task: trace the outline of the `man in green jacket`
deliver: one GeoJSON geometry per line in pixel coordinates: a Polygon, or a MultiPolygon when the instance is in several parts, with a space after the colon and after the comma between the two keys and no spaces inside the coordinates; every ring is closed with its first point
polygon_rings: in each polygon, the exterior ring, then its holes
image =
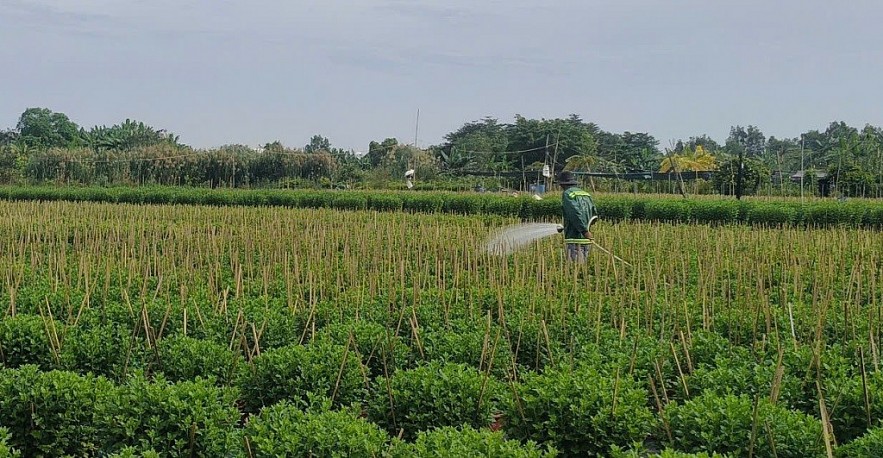
{"type": "Polygon", "coordinates": [[[597,211],[591,195],[578,187],[578,183],[572,173],[564,170],[559,176],[557,182],[563,188],[562,203],[564,225],[559,231],[564,233],[567,254],[570,259],[577,262],[585,262],[590,252],[593,237],[589,227],[596,218],[597,211]]]}

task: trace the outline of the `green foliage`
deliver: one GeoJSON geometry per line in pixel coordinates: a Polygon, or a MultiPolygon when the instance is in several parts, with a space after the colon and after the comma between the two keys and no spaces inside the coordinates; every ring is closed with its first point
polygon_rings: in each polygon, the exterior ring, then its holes
{"type": "Polygon", "coordinates": [[[769,203],[758,203],[748,208],[747,213],[747,220],[752,223],[769,226],[781,226],[793,224],[797,216],[797,211],[792,207],[788,205],[769,203]]]}
{"type": "Polygon", "coordinates": [[[826,384],[827,399],[830,411],[829,416],[836,436],[839,442],[844,443],[862,435],[867,429],[883,425],[883,372],[876,371],[866,374],[866,383],[863,383],[861,375],[830,377],[826,384]],[[865,385],[867,389],[868,403],[865,403],[865,385]],[[870,425],[867,418],[871,419],[870,425]]]}
{"type": "Polygon", "coordinates": [[[748,395],[720,395],[708,393],[681,404],[673,403],[665,409],[666,420],[671,430],[673,441],[672,446],[686,452],[717,452],[746,457],[751,449],[756,456],[798,457],[819,456],[824,452],[821,423],[813,417],[772,404],[764,398],[758,400],[756,414],[753,400],[748,395]]]}
{"type": "Polygon", "coordinates": [[[652,453],[645,450],[641,443],[627,450],[614,446],[611,451],[610,458],[725,458],[725,456],[714,452],[710,454],[705,452],[692,453],[682,452],[671,449],[665,449],[657,453],[652,453]]]}
{"type": "Polygon", "coordinates": [[[157,347],[159,361],[158,368],[169,381],[182,381],[194,379],[198,377],[215,379],[219,384],[226,385],[233,381],[236,369],[243,363],[243,359],[223,345],[211,341],[182,336],[172,336],[158,340],[157,347]]]}
{"type": "Polygon", "coordinates": [[[386,433],[376,425],[358,417],[357,412],[343,411],[329,411],[330,401],[322,408],[315,408],[304,411],[284,401],[262,410],[259,416],[251,417],[244,431],[244,436],[250,456],[257,458],[282,456],[291,457],[312,457],[317,456],[340,457],[363,457],[367,458],[381,456],[389,439],[386,433]]]}
{"type": "Polygon", "coordinates": [[[544,450],[539,449],[535,443],[531,442],[524,444],[514,440],[509,440],[500,432],[485,430],[477,430],[467,425],[459,428],[447,426],[428,431],[419,432],[414,443],[396,442],[389,454],[391,458],[403,458],[407,457],[426,458],[434,457],[465,458],[497,457],[502,458],[528,458],[553,457],[558,454],[554,449],[544,450]]]}
{"type": "Polygon", "coordinates": [[[16,127],[19,133],[20,140],[28,146],[43,148],[75,146],[80,140],[79,127],[63,113],[57,113],[45,108],[28,108],[21,115],[16,127]]]}
{"type": "Polygon", "coordinates": [[[327,339],[336,344],[345,346],[350,345],[350,349],[357,352],[369,375],[372,378],[385,374],[389,374],[407,366],[411,363],[411,350],[407,343],[400,337],[393,334],[393,331],[379,324],[363,321],[353,321],[349,324],[340,323],[328,325],[320,331],[316,339],[327,339]]]}
{"type": "Polygon", "coordinates": [[[159,458],[162,456],[155,451],[151,450],[141,450],[135,447],[127,446],[116,452],[108,455],[108,458],[159,458]]]}
{"type": "MultiPolygon", "coordinates": [[[[745,157],[744,162],[742,195],[748,195],[755,194],[761,185],[768,182],[770,177],[770,169],[759,160],[745,157]]],[[[738,178],[739,163],[738,158],[732,158],[722,162],[717,172],[714,176],[712,180],[714,187],[718,192],[724,195],[735,195],[738,178]]]]}
{"type": "Polygon", "coordinates": [[[739,220],[739,216],[740,206],[738,202],[730,200],[716,200],[712,201],[691,201],[691,216],[693,220],[699,223],[714,223],[725,224],[735,222],[739,220]]]}
{"type": "Polygon", "coordinates": [[[362,195],[345,193],[335,193],[330,207],[343,210],[363,210],[367,208],[368,203],[368,199],[362,195]]]}
{"type": "Polygon", "coordinates": [[[405,438],[413,439],[418,432],[437,427],[467,425],[477,428],[483,428],[491,425],[500,397],[503,392],[499,382],[468,366],[450,363],[430,362],[414,369],[396,372],[388,378],[380,377],[373,384],[372,396],[368,401],[368,414],[370,419],[394,435],[402,430],[405,438]]]}
{"type": "Polygon", "coordinates": [[[878,427],[869,430],[862,436],[850,442],[840,446],[835,449],[835,457],[840,458],[872,458],[879,457],[883,451],[883,427],[878,427]]]}
{"type": "MultiPolygon", "coordinates": [[[[228,206],[262,206],[267,205],[306,208],[330,208],[433,213],[482,214],[520,217],[525,220],[561,221],[561,199],[555,196],[548,196],[540,200],[493,195],[423,192],[365,191],[217,190],[159,187],[107,188],[9,187],[0,189],[0,198],[19,201],[53,201],[58,200],[125,203],[190,204],[228,206]]],[[[724,224],[747,223],[759,225],[805,225],[823,227],[843,225],[852,227],[883,228],[883,206],[875,201],[797,203],[792,201],[773,202],[763,201],[735,201],[708,199],[689,199],[654,196],[599,195],[594,199],[603,220],[643,220],[724,224]]]]}
{"type": "Polygon", "coordinates": [[[647,219],[652,221],[675,222],[685,222],[691,219],[691,205],[682,200],[673,200],[669,199],[665,200],[660,199],[647,201],[644,206],[644,214],[647,219]]]}
{"type": "Polygon", "coordinates": [[[62,365],[65,369],[83,374],[90,373],[97,375],[102,375],[114,380],[122,380],[127,372],[143,367],[148,356],[146,343],[140,338],[133,339],[131,330],[125,327],[110,325],[100,325],[92,327],[76,327],[70,329],[65,339],[61,354],[62,365]]]}
{"type": "Polygon", "coordinates": [[[361,400],[364,392],[365,379],[359,355],[343,346],[320,340],[307,345],[291,345],[267,351],[254,359],[242,369],[239,384],[245,406],[251,411],[256,411],[262,407],[271,405],[285,399],[296,406],[302,406],[309,401],[309,397],[322,396],[332,399],[335,406],[346,405],[361,400]]]}
{"type": "Polygon", "coordinates": [[[517,397],[509,402],[506,411],[506,431],[509,436],[554,446],[566,456],[605,456],[614,445],[625,447],[648,436],[652,429],[654,415],[646,406],[649,394],[642,386],[626,375],[615,377],[600,374],[597,370],[587,367],[561,367],[547,369],[541,374],[526,374],[517,388],[517,397]]]}
{"type": "Polygon", "coordinates": [[[503,379],[510,372],[513,363],[512,355],[503,335],[499,329],[486,330],[474,329],[440,330],[427,332],[421,336],[421,341],[424,360],[465,364],[485,372],[489,372],[503,379]]]}
{"type": "Polygon", "coordinates": [[[114,397],[114,386],[104,378],[84,377],[65,371],[40,372],[36,366],[28,365],[17,369],[0,371],[0,426],[7,428],[11,433],[10,444],[25,456],[90,456],[97,452],[101,443],[105,438],[97,423],[103,416],[102,408],[107,399],[114,397]]]}
{"type": "Polygon", "coordinates": [[[152,382],[142,376],[135,376],[119,387],[115,395],[108,398],[108,413],[101,420],[104,425],[102,439],[105,443],[105,451],[113,452],[132,445],[140,450],[154,450],[163,456],[190,456],[209,457],[226,456],[238,447],[238,441],[233,427],[239,420],[240,414],[235,405],[236,393],[233,389],[216,387],[208,380],[198,379],[172,384],[159,376],[152,382]]]}
{"type": "Polygon", "coordinates": [[[0,427],[0,458],[17,458],[21,456],[20,452],[13,448],[9,444],[11,437],[7,429],[0,427]]]}
{"type": "Polygon", "coordinates": [[[0,359],[4,367],[13,368],[28,364],[34,364],[46,369],[54,367],[56,363],[48,336],[47,324],[42,317],[23,314],[19,314],[14,317],[4,317],[0,322],[0,359]]]}

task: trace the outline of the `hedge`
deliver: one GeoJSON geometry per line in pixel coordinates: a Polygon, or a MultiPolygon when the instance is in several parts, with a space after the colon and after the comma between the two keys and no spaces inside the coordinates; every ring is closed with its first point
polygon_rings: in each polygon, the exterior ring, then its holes
{"type": "MultiPolygon", "coordinates": [[[[327,191],[305,190],[219,190],[177,187],[118,187],[110,188],[90,187],[9,186],[0,188],[0,198],[12,201],[61,201],[145,204],[172,204],[234,206],[278,206],[304,208],[332,208],[342,210],[400,211],[432,213],[439,212],[457,214],[485,214],[520,218],[524,220],[558,220],[561,216],[561,198],[553,193],[540,200],[528,196],[515,197],[498,194],[408,191],[327,191]]],[[[883,202],[865,200],[841,201],[815,201],[804,203],[792,200],[767,201],[751,200],[741,201],[717,199],[686,199],[668,196],[603,194],[595,198],[600,217],[607,221],[634,220],[720,224],[751,224],[765,226],[786,226],[819,227],[843,226],[883,229],[883,202]]]]}

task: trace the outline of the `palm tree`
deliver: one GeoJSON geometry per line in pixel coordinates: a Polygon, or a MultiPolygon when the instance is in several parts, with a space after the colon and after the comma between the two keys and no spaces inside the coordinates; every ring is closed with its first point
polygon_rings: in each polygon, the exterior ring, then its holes
{"type": "Polygon", "coordinates": [[[579,154],[568,157],[565,161],[565,170],[576,170],[591,171],[598,162],[598,157],[594,155],[586,153],[579,154]]]}
{"type": "Polygon", "coordinates": [[[712,171],[717,169],[716,158],[712,155],[700,145],[697,145],[694,151],[686,148],[680,153],[670,155],[664,158],[659,171],[663,173],[691,171],[696,172],[712,171]]]}

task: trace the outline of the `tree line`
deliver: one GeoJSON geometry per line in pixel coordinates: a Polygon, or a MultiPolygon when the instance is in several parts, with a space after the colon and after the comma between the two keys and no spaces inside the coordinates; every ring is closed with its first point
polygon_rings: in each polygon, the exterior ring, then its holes
{"type": "Polygon", "coordinates": [[[392,138],[370,142],[366,155],[333,147],[329,139],[317,134],[303,147],[291,147],[274,140],[257,148],[235,144],[200,150],[181,143],[177,135],[130,119],[111,126],[80,127],[65,114],[45,108],[29,108],[22,113],[15,127],[0,130],[0,183],[30,182],[92,184],[154,184],[223,187],[294,186],[383,186],[383,182],[399,184],[406,169],[415,169],[421,181],[468,181],[470,176],[496,174],[511,176],[521,174],[521,185],[538,180],[543,167],[605,173],[666,172],[681,179],[690,172],[714,172],[712,181],[694,189],[700,192],[751,193],[776,187],[793,191],[792,174],[803,173],[805,186],[815,187],[820,179],[843,196],[882,196],[883,187],[883,129],[870,124],[858,129],[841,121],[831,122],[825,130],[809,130],[791,138],[767,137],[757,126],[733,126],[723,143],[703,134],[674,141],[665,146],[647,132],[608,132],[576,115],[552,119],[530,119],[517,114],[510,124],[491,117],[469,122],[444,136],[442,143],[421,149],[392,138]]]}

